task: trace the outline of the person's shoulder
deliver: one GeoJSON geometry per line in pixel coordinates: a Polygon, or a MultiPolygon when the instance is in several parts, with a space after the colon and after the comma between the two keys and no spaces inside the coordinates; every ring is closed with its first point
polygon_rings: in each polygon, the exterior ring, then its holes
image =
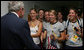
{"type": "Polygon", "coordinates": [[[17,23],[21,26],[25,26],[23,25],[28,24],[28,21],[24,20],[26,19],[18,18],[18,22],[17,23]]]}
{"type": "Polygon", "coordinates": [[[30,26],[31,22],[31,21],[29,21],[28,23],[30,26]]]}
{"type": "Polygon", "coordinates": [[[16,19],[17,16],[13,13],[9,12],[8,13],[1,17],[1,19],[9,19],[7,20],[11,19],[10,20],[16,19]]]}
{"type": "Polygon", "coordinates": [[[60,24],[58,25],[62,24],[62,23],[58,21],[57,24],[60,24]]]}
{"type": "Polygon", "coordinates": [[[37,23],[43,23],[41,21],[37,20],[37,23]]]}
{"type": "Polygon", "coordinates": [[[24,19],[20,18],[21,22],[25,23],[26,21],[28,24],[28,21],[24,19]]]}
{"type": "Polygon", "coordinates": [[[80,18],[80,21],[83,21],[83,18],[80,18]]]}
{"type": "Polygon", "coordinates": [[[42,22],[38,20],[37,21],[38,25],[43,25],[43,22],[42,22]]]}
{"type": "Polygon", "coordinates": [[[10,15],[10,13],[8,13],[2,16],[1,15],[1,19],[2,19],[10,15]]]}
{"type": "Polygon", "coordinates": [[[67,21],[62,21],[65,23],[67,21]]]}
{"type": "Polygon", "coordinates": [[[58,21],[57,24],[58,26],[62,26],[63,24],[62,23],[58,21]]]}
{"type": "Polygon", "coordinates": [[[26,20],[21,18],[18,19],[21,21],[26,22],[26,20]]]}

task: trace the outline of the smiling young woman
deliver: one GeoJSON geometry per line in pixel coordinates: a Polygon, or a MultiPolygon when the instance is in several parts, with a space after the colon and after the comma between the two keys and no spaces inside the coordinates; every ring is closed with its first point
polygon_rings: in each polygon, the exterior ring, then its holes
{"type": "Polygon", "coordinates": [[[30,16],[31,20],[28,22],[30,27],[31,35],[35,44],[38,44],[36,45],[40,46],[40,39],[39,38],[41,34],[42,30],[42,21],[41,23],[38,19],[37,21],[36,15],[37,17],[37,13],[36,9],[31,9],[30,12],[30,16]]]}
{"type": "Polygon", "coordinates": [[[78,49],[82,48],[83,44],[83,41],[81,37],[83,33],[82,32],[81,30],[83,27],[80,22],[80,20],[78,20],[77,15],[77,11],[76,10],[71,8],[69,11],[69,15],[68,13],[69,19],[68,17],[69,21],[67,26],[67,22],[66,24],[67,30],[66,40],[67,38],[65,49],[78,49]],[[73,37],[76,36],[76,38],[73,37]]]}

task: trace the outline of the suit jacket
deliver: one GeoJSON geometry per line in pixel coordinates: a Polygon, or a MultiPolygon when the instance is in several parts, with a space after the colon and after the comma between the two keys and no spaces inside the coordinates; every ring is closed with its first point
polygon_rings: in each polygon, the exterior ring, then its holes
{"type": "Polygon", "coordinates": [[[27,21],[17,17],[14,13],[9,13],[7,14],[1,18],[1,49],[24,49],[24,47],[30,49],[40,49],[33,41],[32,36],[31,38],[29,26],[27,21]]]}

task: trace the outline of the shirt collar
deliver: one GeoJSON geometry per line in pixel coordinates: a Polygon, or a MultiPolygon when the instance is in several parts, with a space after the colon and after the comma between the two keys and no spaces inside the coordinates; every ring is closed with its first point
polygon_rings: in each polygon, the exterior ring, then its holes
{"type": "Polygon", "coordinates": [[[10,12],[13,13],[19,18],[18,14],[15,12],[10,12]]]}

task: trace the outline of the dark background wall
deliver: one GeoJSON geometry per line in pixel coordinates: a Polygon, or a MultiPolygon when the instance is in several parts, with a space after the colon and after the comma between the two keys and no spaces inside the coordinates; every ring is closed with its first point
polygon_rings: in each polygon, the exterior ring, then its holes
{"type": "MultiPolygon", "coordinates": [[[[27,17],[29,13],[29,10],[32,8],[36,8],[37,10],[41,9],[45,9],[50,10],[51,9],[55,9],[56,11],[61,10],[64,14],[66,16],[69,8],[72,7],[76,8],[77,9],[81,9],[82,12],[83,8],[83,1],[23,1],[25,6],[25,12],[24,19],[27,20],[27,17]]],[[[8,4],[9,1],[1,1],[1,16],[5,15],[8,11],[8,6],[7,8],[8,4]]]]}

